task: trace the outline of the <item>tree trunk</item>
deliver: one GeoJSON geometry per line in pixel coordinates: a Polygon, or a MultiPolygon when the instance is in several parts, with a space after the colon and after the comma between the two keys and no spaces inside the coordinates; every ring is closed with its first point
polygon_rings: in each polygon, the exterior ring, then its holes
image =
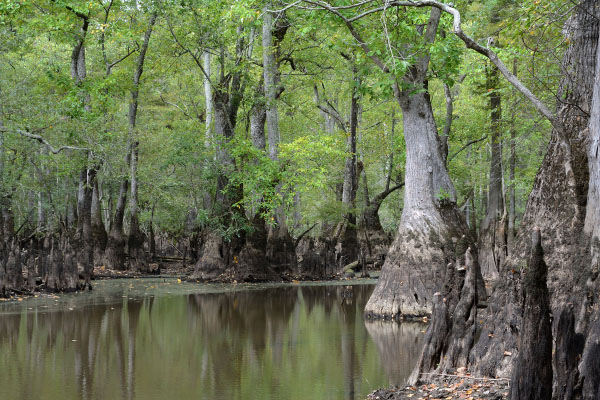
{"type": "Polygon", "coordinates": [[[498,69],[493,65],[488,73],[487,89],[489,96],[491,115],[491,158],[488,189],[487,212],[484,220],[480,228],[479,247],[479,260],[483,277],[487,280],[494,280],[498,278],[500,267],[507,255],[506,244],[506,220],[504,204],[502,173],[501,122],[501,97],[499,92],[498,69]]]}
{"type": "Polygon", "coordinates": [[[94,250],[94,260],[95,264],[98,264],[102,258],[107,242],[107,234],[102,215],[102,209],[98,186],[98,180],[94,178],[93,183],[92,195],[91,212],[91,217],[92,239],[94,250]]]}
{"type": "Polygon", "coordinates": [[[342,267],[348,264],[358,260],[359,250],[359,244],[357,234],[356,203],[356,196],[358,183],[357,164],[357,137],[359,100],[358,87],[359,81],[357,67],[353,64],[353,80],[351,84],[351,99],[349,133],[347,138],[346,149],[347,154],[345,163],[342,199],[343,206],[346,211],[344,224],[340,242],[341,247],[342,267]]]}
{"type": "Polygon", "coordinates": [[[213,127],[213,115],[214,111],[212,93],[212,89],[209,77],[211,76],[211,54],[206,50],[203,54],[203,67],[205,75],[203,79],[204,90],[205,98],[205,109],[206,113],[205,126],[205,147],[209,148],[211,143],[213,127]]]}
{"type": "MultiPolygon", "coordinates": [[[[123,229],[123,224],[129,184],[128,178],[124,177],[121,182],[119,191],[119,195],[115,209],[114,217],[112,222],[110,231],[108,235],[106,247],[103,258],[103,264],[107,269],[122,270],[126,270],[124,249],[126,241],[123,229]]],[[[131,151],[131,143],[128,143],[125,161],[126,165],[130,165],[131,151]]]]}
{"type": "MultiPolygon", "coordinates": [[[[214,106],[213,93],[211,83],[212,74],[211,55],[207,50],[203,54],[203,71],[204,75],[203,80],[206,119],[205,122],[205,130],[204,145],[205,151],[209,154],[215,138],[214,135],[214,106]]],[[[203,205],[205,209],[210,210],[212,206],[213,201],[210,190],[203,190],[203,205]]],[[[212,166],[209,157],[205,161],[205,168],[209,170],[212,166]]],[[[198,232],[194,232],[193,236],[198,237],[198,232]]]]}
{"type": "MultiPolygon", "coordinates": [[[[515,115],[516,113],[513,107],[510,134],[510,144],[509,167],[509,195],[508,193],[509,201],[508,219],[507,236],[507,250],[510,250],[514,244],[516,233],[516,228],[515,224],[516,220],[516,206],[515,183],[516,153],[516,136],[515,115]]],[[[517,62],[515,58],[513,66],[513,75],[517,76],[517,62]]]]}
{"type": "Polygon", "coordinates": [[[131,92],[131,100],[129,110],[129,124],[130,138],[132,142],[130,165],[131,174],[130,219],[130,231],[128,241],[129,261],[131,270],[143,272],[148,272],[148,261],[143,247],[144,243],[145,237],[139,226],[138,211],[138,181],[137,176],[138,154],[139,143],[135,137],[135,133],[138,105],[140,82],[144,67],[145,59],[149,44],[150,39],[157,17],[157,13],[155,12],[151,15],[137,61],[133,80],[134,86],[131,92]]]}
{"type": "MultiPolygon", "coordinates": [[[[283,39],[287,30],[287,21],[283,13],[278,16],[278,25],[274,24],[273,14],[267,11],[270,5],[265,6],[263,17],[263,30],[262,34],[263,56],[263,72],[266,102],[266,119],[269,149],[269,156],[274,162],[278,160],[280,138],[279,119],[277,100],[281,91],[277,57],[279,49],[279,45],[283,39]]],[[[275,210],[275,218],[276,226],[270,226],[268,232],[266,253],[268,264],[278,273],[291,272],[296,269],[296,257],[294,243],[289,233],[283,205],[279,205],[275,210]]],[[[276,189],[281,193],[281,184],[276,189]]]]}
{"type": "MultiPolygon", "coordinates": [[[[468,236],[468,228],[456,205],[456,195],[440,150],[440,143],[429,97],[426,78],[430,57],[426,54],[409,69],[404,79],[410,89],[400,90],[398,85],[394,84],[394,94],[403,112],[404,133],[406,146],[406,163],[404,208],[397,236],[389,251],[376,287],[364,311],[368,317],[404,318],[421,317],[432,313],[433,296],[443,279],[448,262],[454,262],[457,256],[456,249],[465,242],[474,249],[473,239],[468,236]]],[[[440,17],[440,10],[432,9],[427,29],[423,34],[427,42],[433,43],[440,17]]],[[[478,293],[485,293],[482,279],[478,279],[478,293]]]]}
{"type": "Polygon", "coordinates": [[[550,319],[550,309],[548,288],[546,283],[548,268],[543,259],[542,241],[540,231],[537,227],[533,232],[532,248],[527,267],[527,272],[523,282],[524,303],[523,308],[523,322],[518,343],[519,353],[513,369],[509,398],[513,400],[527,399],[532,400],[550,400],[552,396],[552,333],[550,319]]]}
{"type": "Polygon", "coordinates": [[[148,261],[144,249],[145,234],[140,229],[138,217],[138,184],[137,177],[138,149],[139,143],[134,141],[133,145],[131,159],[131,185],[130,208],[130,230],[127,244],[128,244],[130,270],[141,272],[148,272],[148,261]]]}
{"type": "Polygon", "coordinates": [[[266,120],[266,113],[264,95],[264,84],[262,78],[255,90],[255,95],[250,114],[250,134],[252,143],[254,147],[260,150],[265,150],[266,146],[265,124],[266,120]]]}
{"type": "MultiPolygon", "coordinates": [[[[598,383],[598,310],[600,287],[598,276],[598,260],[595,253],[598,242],[594,230],[597,224],[583,224],[587,219],[594,220],[600,206],[600,202],[593,189],[598,184],[595,169],[599,168],[596,150],[592,144],[598,136],[598,123],[600,112],[600,65],[597,58],[600,6],[594,0],[582,0],[565,27],[569,45],[563,59],[563,71],[558,93],[557,114],[552,135],[541,167],[538,172],[514,246],[502,267],[488,306],[477,318],[482,321],[480,333],[470,353],[470,371],[477,375],[506,377],[511,376],[516,357],[542,358],[546,362],[543,370],[527,365],[527,369],[547,379],[549,345],[547,336],[533,341],[525,335],[541,328],[547,332],[550,328],[543,311],[539,312],[540,321],[532,324],[530,300],[535,300],[526,292],[520,293],[521,281],[527,282],[536,276],[536,267],[525,268],[525,261],[533,249],[527,233],[537,229],[545,233],[542,244],[544,250],[543,261],[548,267],[547,283],[550,295],[550,310],[558,323],[553,326],[556,344],[553,355],[555,369],[554,398],[567,399],[579,398],[594,399],[600,397],[600,387],[598,383]],[[535,351],[537,345],[543,345],[539,351],[535,351]]],[[[441,339],[446,347],[452,345],[441,339]]],[[[520,383],[512,382],[515,389],[520,383]]],[[[539,245],[533,246],[534,254],[539,245]]]]}
{"type": "MultiPolygon", "coordinates": [[[[364,210],[361,218],[362,222],[361,230],[366,237],[368,242],[367,247],[370,256],[382,261],[386,256],[391,242],[391,238],[384,230],[381,224],[378,212],[383,202],[390,194],[404,186],[404,182],[393,187],[389,187],[382,192],[378,194],[369,201],[364,210]]],[[[367,185],[366,177],[365,175],[363,185],[367,185]]]]}
{"type": "MultiPolygon", "coordinates": [[[[213,212],[217,215],[224,214],[228,216],[222,218],[219,222],[226,226],[230,223],[233,213],[243,218],[244,213],[242,207],[232,209],[232,205],[241,200],[242,192],[242,187],[230,187],[227,170],[234,168],[234,162],[229,153],[226,145],[234,137],[236,120],[239,103],[233,99],[239,94],[233,94],[238,88],[233,85],[231,89],[223,86],[217,87],[213,94],[215,136],[217,148],[216,157],[217,161],[221,167],[217,177],[216,197],[213,212]],[[231,95],[226,89],[231,90],[231,95]]],[[[204,280],[224,279],[227,268],[234,259],[234,255],[240,251],[244,238],[240,236],[235,237],[227,243],[217,231],[210,231],[207,235],[202,248],[201,255],[190,278],[194,280],[204,280]]]]}
{"type": "Polygon", "coordinates": [[[96,178],[96,170],[92,168],[88,169],[86,168],[81,171],[81,178],[83,189],[81,195],[78,224],[78,226],[75,243],[77,258],[73,255],[71,260],[75,266],[74,271],[75,276],[70,279],[71,284],[66,289],[77,289],[79,285],[78,281],[79,271],[83,275],[84,285],[91,289],[91,277],[94,264],[94,242],[92,224],[92,208],[93,188],[96,178]]]}

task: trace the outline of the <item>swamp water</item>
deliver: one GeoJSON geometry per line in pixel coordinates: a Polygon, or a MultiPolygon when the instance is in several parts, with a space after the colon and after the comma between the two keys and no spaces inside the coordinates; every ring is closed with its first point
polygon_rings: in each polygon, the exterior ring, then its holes
{"type": "Polygon", "coordinates": [[[288,285],[274,284],[248,285],[203,285],[179,282],[174,279],[128,279],[96,282],[92,292],[0,302],[0,399],[138,399],[142,400],[163,399],[363,399],[375,388],[404,383],[419,357],[425,326],[418,324],[369,323],[363,320],[362,311],[374,287],[374,281],[365,281],[349,286],[337,283],[288,285]]]}

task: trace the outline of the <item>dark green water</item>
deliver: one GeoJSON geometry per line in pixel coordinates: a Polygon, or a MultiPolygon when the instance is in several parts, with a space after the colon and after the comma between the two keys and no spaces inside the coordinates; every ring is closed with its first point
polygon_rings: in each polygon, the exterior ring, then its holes
{"type": "Polygon", "coordinates": [[[200,285],[158,280],[125,280],[97,282],[93,293],[44,297],[0,303],[0,399],[224,399],[361,399],[377,387],[403,383],[411,371],[420,352],[423,325],[367,323],[362,319],[362,310],[374,287],[372,282],[348,287],[340,285],[200,285]]]}

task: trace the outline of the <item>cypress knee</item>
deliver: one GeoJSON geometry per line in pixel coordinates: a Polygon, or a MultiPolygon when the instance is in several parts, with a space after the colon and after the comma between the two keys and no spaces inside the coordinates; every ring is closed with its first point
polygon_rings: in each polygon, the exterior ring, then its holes
{"type": "Polygon", "coordinates": [[[532,246],[527,268],[523,282],[524,301],[523,306],[523,320],[518,344],[519,354],[513,369],[509,399],[514,400],[550,400],[552,396],[552,381],[553,377],[552,364],[552,336],[550,318],[549,292],[547,286],[547,275],[548,269],[543,259],[543,250],[541,244],[541,234],[539,228],[534,228],[532,238],[532,246]]]}

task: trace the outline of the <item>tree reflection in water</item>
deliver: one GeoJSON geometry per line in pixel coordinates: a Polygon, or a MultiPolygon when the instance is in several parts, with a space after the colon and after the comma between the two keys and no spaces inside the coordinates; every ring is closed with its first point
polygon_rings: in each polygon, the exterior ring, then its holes
{"type": "Polygon", "coordinates": [[[183,399],[191,398],[227,399],[351,399],[362,398],[376,387],[402,383],[416,362],[421,346],[422,326],[364,323],[362,315],[364,306],[373,289],[372,285],[340,286],[308,286],[300,285],[200,294],[131,298],[115,293],[109,299],[101,295],[77,307],[77,296],[67,305],[57,306],[50,301],[31,304],[26,301],[10,309],[0,307],[0,398],[23,399],[183,399]]]}

